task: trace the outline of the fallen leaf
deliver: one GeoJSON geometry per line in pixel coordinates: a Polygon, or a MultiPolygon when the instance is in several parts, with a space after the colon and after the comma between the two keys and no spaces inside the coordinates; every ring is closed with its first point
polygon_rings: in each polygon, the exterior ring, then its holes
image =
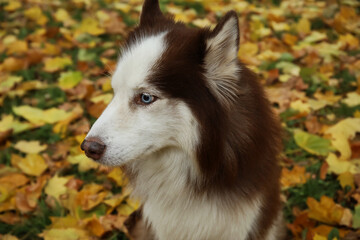
{"type": "Polygon", "coordinates": [[[76,201],[77,205],[81,207],[83,211],[84,210],[87,211],[95,207],[101,203],[104,199],[107,194],[108,194],[107,191],[102,191],[104,190],[103,186],[97,184],[91,183],[93,184],[88,184],[84,186],[82,190],[80,191],[76,197],[76,201]]]}
{"type": "Polygon", "coordinates": [[[306,18],[301,18],[298,22],[296,28],[298,33],[302,35],[305,35],[310,33],[311,29],[311,25],[310,21],[306,18]]]}
{"type": "Polygon", "coordinates": [[[60,88],[65,89],[70,89],[74,87],[78,84],[79,84],[83,77],[81,72],[77,71],[67,71],[69,72],[64,72],[60,74],[59,83],[60,88]]]}
{"type": "Polygon", "coordinates": [[[48,20],[46,16],[45,16],[40,8],[36,6],[35,6],[26,10],[25,9],[24,15],[28,18],[34,21],[38,24],[43,26],[44,25],[46,24],[48,20]]]}
{"type": "Polygon", "coordinates": [[[326,134],[331,134],[332,138],[331,142],[334,147],[341,153],[340,159],[342,160],[346,160],[350,158],[351,156],[351,149],[349,143],[349,139],[350,139],[354,138],[355,134],[360,131],[360,119],[356,118],[348,118],[341,121],[335,125],[326,130],[326,134]]]}
{"type": "Polygon", "coordinates": [[[360,95],[356,92],[351,92],[347,93],[347,98],[346,98],[341,101],[351,107],[353,107],[359,105],[360,105],[360,95]]]}
{"type": "Polygon", "coordinates": [[[5,52],[9,55],[15,54],[19,54],[26,53],[28,50],[28,45],[26,41],[20,40],[18,40],[13,42],[7,46],[7,52],[5,52]]]}
{"type": "Polygon", "coordinates": [[[49,123],[52,124],[65,119],[71,116],[71,113],[65,111],[61,109],[52,108],[45,110],[25,105],[17,107],[13,107],[13,110],[15,114],[20,116],[26,119],[31,123],[41,125],[45,123],[49,123]]]}
{"type": "Polygon", "coordinates": [[[122,171],[120,167],[116,167],[111,170],[111,172],[106,176],[109,178],[113,180],[117,185],[118,186],[124,186],[127,182],[122,171]]]}
{"type": "Polygon", "coordinates": [[[287,168],[283,167],[282,170],[280,182],[281,182],[282,187],[287,188],[302,184],[306,183],[307,179],[311,176],[307,173],[306,174],[306,169],[303,167],[296,165],[295,165],[292,170],[288,170],[287,168]]]}
{"type": "Polygon", "coordinates": [[[73,63],[70,57],[57,57],[53,58],[47,58],[43,61],[45,65],[43,70],[47,72],[54,72],[63,69],[67,66],[72,65],[73,63]]]}
{"type": "Polygon", "coordinates": [[[340,224],[341,221],[344,215],[344,213],[345,209],[340,205],[334,203],[333,199],[330,198],[326,196],[322,196],[319,203],[316,199],[315,199],[311,197],[308,197],[306,202],[309,208],[309,218],[311,218],[318,221],[329,224],[340,224]]]}
{"type": "Polygon", "coordinates": [[[15,134],[18,133],[22,132],[31,128],[31,124],[27,123],[24,123],[14,119],[15,118],[11,115],[3,115],[1,120],[0,123],[0,132],[4,132],[12,129],[15,134]]]}
{"type": "Polygon", "coordinates": [[[91,169],[95,169],[99,167],[99,164],[96,162],[90,159],[84,154],[83,153],[81,154],[70,156],[67,159],[67,161],[73,164],[78,164],[78,168],[80,172],[85,172],[91,169]]]}
{"type": "Polygon", "coordinates": [[[41,146],[39,141],[22,141],[24,140],[17,142],[14,146],[14,148],[24,153],[36,154],[41,152],[45,150],[47,147],[47,145],[46,144],[42,145],[41,146]]]}
{"type": "Polygon", "coordinates": [[[45,188],[45,193],[53,197],[59,201],[59,199],[60,195],[65,194],[67,191],[66,183],[68,182],[70,178],[72,178],[71,176],[63,177],[58,177],[56,174],[55,176],[51,178],[48,182],[46,187],[45,188]]]}
{"type": "Polygon", "coordinates": [[[334,150],[331,146],[331,141],[327,139],[322,138],[316,135],[310,134],[301,130],[297,129],[294,132],[294,138],[297,145],[302,148],[308,152],[316,155],[327,156],[330,152],[334,150]]]}
{"type": "Polygon", "coordinates": [[[38,235],[41,237],[45,240],[86,240],[91,239],[90,235],[84,230],[83,229],[75,228],[65,228],[61,229],[55,228],[53,229],[45,230],[40,234],[38,235]]]}
{"type": "Polygon", "coordinates": [[[326,161],[328,164],[329,165],[328,172],[339,174],[341,174],[345,172],[349,172],[353,174],[359,173],[360,171],[360,160],[354,160],[350,161],[344,160],[339,159],[335,154],[331,153],[329,153],[328,158],[327,156],[326,161]]]}
{"type": "Polygon", "coordinates": [[[344,187],[349,186],[353,189],[355,188],[354,181],[354,177],[352,173],[348,172],[345,172],[341,173],[338,177],[338,179],[342,188],[346,188],[344,187]]]}
{"type": "Polygon", "coordinates": [[[7,5],[4,8],[4,10],[11,12],[16,10],[22,6],[22,5],[19,1],[13,0],[14,1],[9,1],[7,5]]]}
{"type": "Polygon", "coordinates": [[[23,158],[19,156],[14,154],[11,159],[12,164],[20,169],[25,173],[29,175],[36,176],[40,176],[48,167],[43,157],[37,154],[31,154],[25,155],[27,156],[23,158]]]}

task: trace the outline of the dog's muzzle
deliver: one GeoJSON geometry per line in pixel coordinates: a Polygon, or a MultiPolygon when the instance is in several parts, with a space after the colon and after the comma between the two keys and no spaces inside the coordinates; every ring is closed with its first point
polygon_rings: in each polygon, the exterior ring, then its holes
{"type": "Polygon", "coordinates": [[[105,150],[106,146],[100,139],[96,138],[90,138],[84,140],[81,145],[81,149],[85,152],[86,156],[93,159],[94,160],[99,160],[103,154],[105,150]]]}

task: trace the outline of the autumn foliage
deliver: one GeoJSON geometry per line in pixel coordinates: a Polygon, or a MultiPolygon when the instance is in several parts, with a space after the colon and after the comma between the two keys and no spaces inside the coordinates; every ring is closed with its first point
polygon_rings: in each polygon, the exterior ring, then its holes
{"type": "MultiPolygon", "coordinates": [[[[138,21],[142,0],[117,1],[113,0],[84,0],[54,1],[11,0],[0,2],[0,239],[127,239],[123,223],[127,216],[140,205],[137,201],[129,198],[130,191],[127,187],[127,181],[120,169],[101,166],[87,158],[79,147],[91,125],[101,113],[112,98],[110,80],[126,36],[138,21]]],[[[241,38],[238,57],[258,74],[276,113],[281,120],[284,131],[284,149],[280,157],[282,169],[282,196],[289,239],[323,240],[332,239],[358,239],[360,234],[360,4],[357,0],[335,1],[294,1],[290,0],[254,1],[162,0],[161,7],[165,13],[193,27],[213,26],[226,11],[233,9],[239,13],[241,38]]]]}

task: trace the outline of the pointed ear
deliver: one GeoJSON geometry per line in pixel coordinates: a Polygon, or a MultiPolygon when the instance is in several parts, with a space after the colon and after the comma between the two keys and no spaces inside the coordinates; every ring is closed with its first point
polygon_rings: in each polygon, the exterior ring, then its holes
{"type": "Polygon", "coordinates": [[[238,83],[240,67],[238,63],[239,31],[238,18],[236,12],[230,11],[224,16],[206,40],[206,54],[204,60],[206,74],[211,91],[217,96],[219,100],[227,105],[234,101],[234,100],[238,94],[238,83]]]}
{"type": "Polygon", "coordinates": [[[159,0],[145,0],[142,10],[140,18],[140,24],[141,26],[148,25],[153,25],[159,17],[163,17],[163,15],[160,9],[159,2],[159,0]]]}

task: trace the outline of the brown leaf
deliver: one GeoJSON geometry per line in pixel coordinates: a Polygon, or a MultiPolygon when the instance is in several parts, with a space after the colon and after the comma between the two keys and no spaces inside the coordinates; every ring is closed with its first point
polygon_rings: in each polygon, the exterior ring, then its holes
{"type": "Polygon", "coordinates": [[[108,106],[102,101],[100,102],[98,102],[94,104],[91,104],[87,105],[87,110],[91,116],[96,117],[94,118],[98,118],[105,109],[108,106]]]}
{"type": "Polygon", "coordinates": [[[0,146],[3,146],[6,142],[8,138],[12,136],[13,130],[14,129],[9,129],[9,130],[2,132],[0,132],[0,146]]]}
{"type": "Polygon", "coordinates": [[[320,123],[318,121],[316,116],[309,115],[306,120],[305,123],[306,129],[307,129],[309,133],[316,134],[320,132],[318,131],[320,131],[322,127],[320,123]]]}
{"type": "Polygon", "coordinates": [[[10,212],[6,212],[1,214],[0,215],[0,221],[1,221],[8,224],[13,225],[21,222],[22,221],[21,217],[17,214],[10,212]]]}

